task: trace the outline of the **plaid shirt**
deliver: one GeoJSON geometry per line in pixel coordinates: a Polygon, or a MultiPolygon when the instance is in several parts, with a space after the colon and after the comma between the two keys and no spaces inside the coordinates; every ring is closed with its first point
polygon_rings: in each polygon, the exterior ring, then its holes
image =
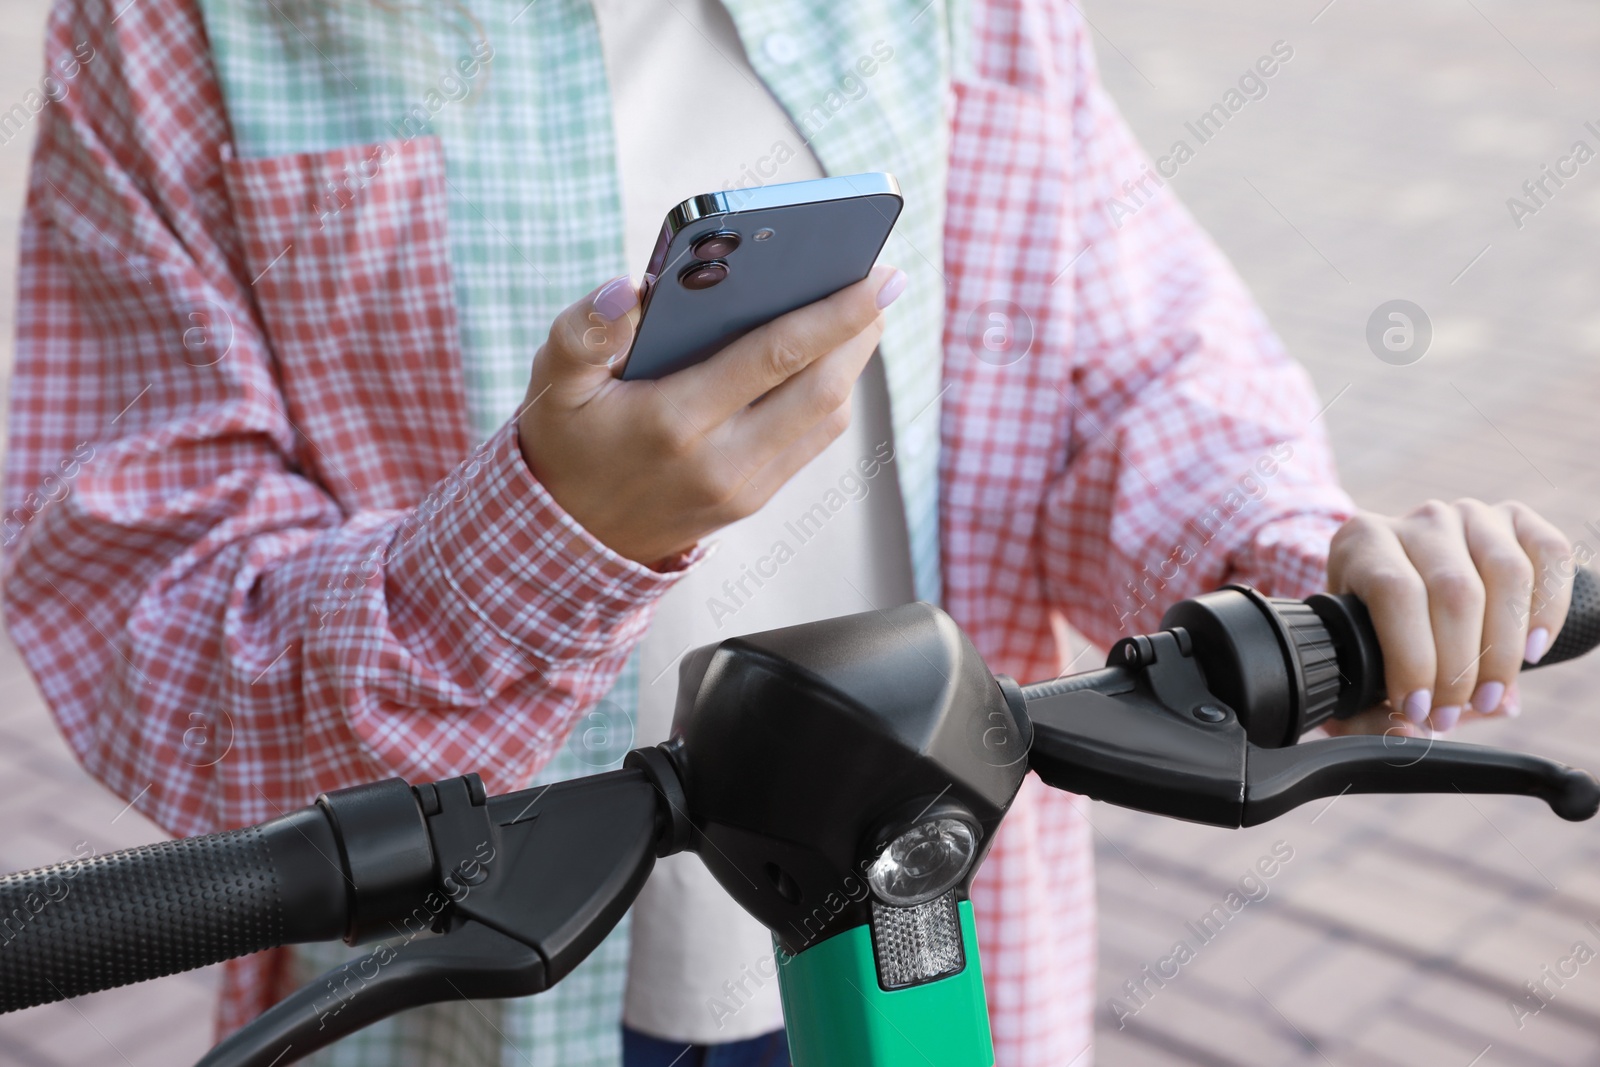
{"type": "MultiPolygon", "coordinates": [[[[241,104],[215,14],[190,0],[58,0],[46,44],[52,70],[76,58],[65,96],[42,111],[22,242],[18,342],[4,492],[5,604],[10,631],[75,751],[93,773],[175,834],[254,822],[308,802],[318,791],[392,774],[423,781],[476,769],[497,792],[582,766],[550,764],[580,712],[620,686],[655,599],[676,580],[613,555],[562,511],[521,463],[504,397],[519,394],[527,364],[481,359],[511,316],[486,295],[502,266],[465,259],[493,244],[494,215],[468,240],[471,198],[450,195],[466,172],[436,136],[389,136],[378,159],[367,133],[262,160],[239,150],[241,104]]],[[[885,341],[899,448],[914,453],[915,415],[937,411],[936,490],[909,485],[906,504],[920,574],[997,670],[1033,680],[1061,667],[1061,619],[1099,642],[1155,624],[1167,603],[1231,579],[1296,596],[1321,587],[1328,538],[1351,507],[1336,483],[1311,391],[1220,254],[1166,189],[1112,222],[1105,205],[1141,177],[1147,161],[1099,85],[1082,20],[1068,0],[979,0],[952,7],[938,143],[946,164],[932,277],[892,307],[885,341]],[[905,357],[919,323],[941,323],[938,376],[905,357]],[[942,295],[943,316],[917,318],[916,292],[942,295]]],[[[1094,976],[1089,830],[1073,801],[1028,779],[973,889],[999,1065],[1071,1063],[1087,1045],[1094,976]]],[[[541,295],[518,318],[525,330],[626,264],[594,274],[618,246],[584,249],[564,230],[526,254],[541,295]]],[[[230,965],[220,1021],[231,1028],[268,1004],[294,979],[283,952],[230,965]]],[[[883,122],[882,142],[923,128],[928,92],[837,117],[839,146],[853,123],[883,122]]],[[[529,1022],[501,1026],[548,1062],[604,1062],[614,1047],[552,1053],[561,1037],[529,1022]]],[[[286,95],[311,115],[357,82],[330,60],[317,85],[289,84],[286,95]]],[[[534,176],[573,203],[613,177],[563,169],[559,154],[534,176]]],[[[595,57],[558,33],[525,35],[550,53],[529,60],[593,73],[595,57]]],[[[820,1],[794,7],[814,40],[839,48],[829,13],[882,8],[820,1]]],[[[490,5],[499,20],[579,18],[582,0],[490,5]]],[[[519,170],[481,130],[472,150],[490,184],[519,170]]],[[[786,7],[730,2],[749,45],[786,7]]],[[[565,125],[526,132],[582,147],[594,129],[577,113],[565,125]]],[[[472,1063],[499,1056],[435,1029],[440,1054],[472,1063]]],[[[342,6],[283,2],[269,7],[306,21],[342,6]]],[[[597,205],[603,227],[617,225],[615,197],[597,205]]],[[[321,50],[285,31],[286,50],[321,50]]]]}

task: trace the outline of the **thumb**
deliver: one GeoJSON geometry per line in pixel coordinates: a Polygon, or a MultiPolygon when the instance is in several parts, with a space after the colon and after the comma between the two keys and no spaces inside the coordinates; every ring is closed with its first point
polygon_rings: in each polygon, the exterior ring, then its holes
{"type": "Polygon", "coordinates": [[[624,275],[609,281],[561,312],[551,327],[547,341],[535,358],[535,376],[545,378],[545,385],[588,393],[611,379],[630,348],[639,314],[638,294],[629,277],[624,275]]]}

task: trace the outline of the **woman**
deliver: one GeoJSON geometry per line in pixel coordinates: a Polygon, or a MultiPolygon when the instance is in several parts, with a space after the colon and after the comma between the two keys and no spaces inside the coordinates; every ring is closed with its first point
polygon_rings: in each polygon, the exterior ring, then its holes
{"type": "MultiPolygon", "coordinates": [[[[1383,642],[1391,695],[1374,728],[1452,728],[1466,707],[1503,715],[1519,660],[1538,657],[1565,615],[1564,537],[1521,505],[1427,504],[1402,519],[1357,513],[1337,485],[1310,390],[1221,256],[1167,191],[1114,218],[1104,208],[1147,163],[1098,83],[1082,19],[1067,0],[865,2],[466,0],[456,6],[60,0],[49,29],[48,61],[92,53],[41,116],[25,229],[6,497],[8,625],[77,754],[97,776],[175,834],[256,822],[332,788],[394,774],[421,781],[476,770],[495,792],[611,765],[626,748],[665,736],[676,656],[705,640],[922,597],[941,600],[998,671],[1034,679],[1061,669],[1061,620],[1100,642],[1155,624],[1167,603],[1230,580],[1297,597],[1327,586],[1366,598],[1383,642]],[[659,384],[614,377],[639,315],[634,283],[666,207],[708,189],[871,170],[891,170],[907,195],[883,268],[659,384]],[[849,502],[764,585],[711,604],[782,525],[834,490],[849,502]]],[[[786,1063],[774,986],[760,977],[765,938],[687,858],[655,875],[625,927],[555,992],[525,1003],[439,1006],[387,1024],[327,1054],[326,1063],[492,1064],[504,1054],[538,1063],[786,1063]]],[[[1029,780],[973,888],[999,1065],[1089,1063],[1093,957],[1089,831],[1072,802],[1029,780]]],[[[220,1026],[235,1027],[327,960],[274,952],[227,969],[220,1026]]]]}

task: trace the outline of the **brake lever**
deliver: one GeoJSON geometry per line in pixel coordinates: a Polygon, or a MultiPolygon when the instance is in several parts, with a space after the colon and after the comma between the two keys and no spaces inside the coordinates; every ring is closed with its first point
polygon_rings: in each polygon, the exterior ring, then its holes
{"type": "MultiPolygon", "coordinates": [[[[652,869],[664,828],[673,825],[663,814],[655,769],[641,766],[489,798],[477,774],[419,786],[413,792],[433,850],[431,886],[398,876],[401,868],[416,870],[415,862],[393,865],[387,873],[372,863],[350,865],[364,876],[349,886],[353,917],[345,940],[352,944],[378,942],[370,953],[326,972],[230,1036],[199,1061],[198,1067],[270,1067],[295,1061],[381,1019],[408,1008],[449,1000],[526,996],[546,990],[562,979],[604,939],[631,905],[652,869]]],[[[384,840],[394,841],[404,805],[352,804],[332,804],[341,842],[358,842],[371,855],[382,857],[384,840]]]]}
{"type": "Polygon", "coordinates": [[[1486,746],[1409,738],[1396,746],[1388,736],[1361,735],[1320,740],[1288,749],[1265,749],[1250,745],[1242,826],[1252,826],[1269,821],[1313,798],[1351,793],[1442,793],[1526,795],[1544,800],[1555,814],[1568,821],[1584,821],[1594,816],[1600,806],[1600,787],[1589,773],[1540,757],[1486,746]],[[1420,756],[1407,756],[1406,748],[1422,747],[1420,756]]]}
{"type": "MultiPolygon", "coordinates": [[[[1529,754],[1474,745],[1388,735],[1340,737],[1296,745],[1302,731],[1373,702],[1383,689],[1381,659],[1365,611],[1354,597],[1313,597],[1309,602],[1270,600],[1250,589],[1231,588],[1183,602],[1169,612],[1162,632],[1121,639],[1113,648],[1103,670],[1013,689],[1034,729],[1029,765],[1047,784],[1133,809],[1227,828],[1260,824],[1316,798],[1342,794],[1443,792],[1520,794],[1542,798],[1564,820],[1588,820],[1600,807],[1600,784],[1586,772],[1529,754]]],[[[1574,603],[1583,642],[1572,638],[1561,659],[1592,648],[1593,574],[1586,575],[1574,603]]]]}
{"type": "Polygon", "coordinates": [[[370,954],[335,968],[297,990],[213,1048],[196,1067],[261,1067],[292,1062],[403,1009],[455,999],[499,998],[535,994],[550,987],[544,960],[534,948],[474,921],[463,921],[414,949],[405,941],[395,948],[383,942],[370,954]]]}

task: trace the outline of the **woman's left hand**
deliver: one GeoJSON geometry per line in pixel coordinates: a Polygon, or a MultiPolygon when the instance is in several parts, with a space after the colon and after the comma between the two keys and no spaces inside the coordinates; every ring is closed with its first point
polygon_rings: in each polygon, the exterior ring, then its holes
{"type": "Polygon", "coordinates": [[[1334,733],[1420,733],[1424,721],[1439,731],[1451,730],[1463,716],[1520,713],[1515,681],[1523,661],[1538,662],[1566,620],[1575,565],[1571,543],[1555,526],[1515,500],[1492,505],[1471,498],[1449,504],[1431,500],[1399,518],[1361,512],[1344,524],[1331,540],[1327,585],[1333,593],[1355,593],[1368,608],[1382,648],[1388,697],[1386,705],[1331,726],[1334,733]]]}

